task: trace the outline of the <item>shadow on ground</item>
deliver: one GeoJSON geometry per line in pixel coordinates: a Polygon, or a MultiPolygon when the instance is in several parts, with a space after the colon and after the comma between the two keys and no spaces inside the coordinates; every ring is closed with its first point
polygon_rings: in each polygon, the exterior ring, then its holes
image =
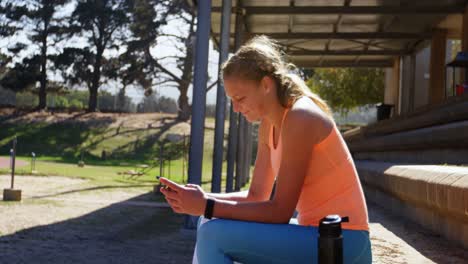
{"type": "MultiPolygon", "coordinates": [[[[400,217],[381,207],[378,204],[372,203],[368,203],[369,219],[369,223],[378,223],[402,240],[417,251],[426,258],[436,263],[467,263],[468,256],[468,252],[460,246],[453,243],[425,228],[411,221],[405,220],[400,217]]],[[[388,248],[389,252],[396,255],[400,254],[397,244],[396,247],[388,248]]],[[[385,240],[385,237],[381,238],[377,237],[374,233],[373,239],[381,240],[385,240]]],[[[401,262],[392,261],[388,263],[399,263],[401,262]]]]}
{"type": "MultiPolygon", "coordinates": [[[[48,198],[75,193],[79,193],[95,191],[99,190],[116,189],[136,188],[137,187],[149,187],[154,185],[152,184],[139,184],[135,185],[104,185],[89,187],[78,189],[74,189],[50,194],[33,196],[31,198],[35,199],[48,198]]],[[[130,199],[133,200],[137,200],[148,199],[153,200],[155,197],[155,195],[149,194],[147,195],[142,195],[136,198],[130,199]]]]}
{"type": "MultiPolygon", "coordinates": [[[[174,214],[170,208],[161,208],[150,206],[146,203],[138,207],[138,201],[149,200],[153,193],[149,193],[96,210],[82,216],[47,225],[25,229],[10,235],[0,236],[0,263],[156,263],[190,263],[195,241],[195,231],[182,229],[184,216],[174,214]]],[[[43,213],[46,214],[54,214],[53,210],[43,213]]],[[[60,210],[60,205],[53,207],[60,210]]],[[[8,206],[2,207],[8,210],[8,206]]]]}

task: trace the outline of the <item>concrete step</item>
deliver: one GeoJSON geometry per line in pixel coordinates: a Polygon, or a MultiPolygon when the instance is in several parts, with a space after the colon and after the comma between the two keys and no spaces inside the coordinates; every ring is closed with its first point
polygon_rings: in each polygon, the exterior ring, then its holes
{"type": "Polygon", "coordinates": [[[406,165],[382,162],[364,161],[356,161],[356,166],[368,201],[381,205],[403,218],[409,219],[434,232],[468,249],[468,168],[451,166],[417,165],[406,165]]]}

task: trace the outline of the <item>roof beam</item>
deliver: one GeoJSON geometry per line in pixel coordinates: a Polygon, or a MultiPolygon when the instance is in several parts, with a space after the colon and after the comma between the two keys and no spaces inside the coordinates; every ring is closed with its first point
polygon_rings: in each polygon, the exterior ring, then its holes
{"type": "MultiPolygon", "coordinates": [[[[337,21],[333,26],[333,33],[337,33],[339,28],[343,21],[343,15],[339,13],[337,21]]],[[[334,40],[329,38],[327,41],[327,43],[325,45],[325,50],[329,50],[331,45],[333,41],[334,40]]],[[[345,0],[343,4],[345,8],[346,7],[349,7],[351,3],[352,0],[345,0]]],[[[323,60],[323,54],[320,58],[319,62],[321,63],[323,60]]]]}
{"type": "Polygon", "coordinates": [[[365,67],[369,68],[371,67],[384,68],[393,67],[393,60],[361,60],[356,64],[353,60],[335,61],[324,60],[321,64],[317,61],[292,61],[296,66],[304,68],[316,68],[320,67],[324,68],[345,67],[365,67]]]}
{"type": "MultiPolygon", "coordinates": [[[[293,26],[294,22],[294,18],[293,16],[289,16],[288,19],[289,20],[288,23],[288,33],[291,33],[292,31],[293,26]]],[[[295,6],[295,0],[290,0],[290,6],[293,7],[295,6]]]]}
{"type": "MultiPolygon", "coordinates": [[[[382,21],[379,23],[377,32],[385,32],[396,19],[398,17],[394,15],[391,15],[389,20],[388,18],[388,20],[384,22],[382,21]]],[[[366,51],[368,51],[370,46],[376,41],[375,39],[371,39],[363,46],[363,50],[366,51]]],[[[356,63],[358,63],[361,58],[361,55],[360,55],[356,57],[355,62],[356,63]]],[[[400,54],[400,56],[403,55],[405,54],[400,54]]]]}
{"type": "MultiPolygon", "coordinates": [[[[266,35],[275,39],[431,39],[431,32],[423,33],[416,33],[394,32],[340,32],[336,33],[330,32],[304,33],[278,33],[256,32],[252,32],[249,34],[258,35],[266,35]]],[[[219,36],[219,33],[215,33],[214,36],[219,36]]]]}
{"type": "Polygon", "coordinates": [[[388,56],[395,56],[406,55],[412,53],[408,50],[391,50],[388,49],[384,50],[294,50],[286,51],[287,54],[291,56],[349,56],[363,56],[370,55],[377,56],[381,55],[388,56]]]}
{"type": "MultiPolygon", "coordinates": [[[[464,5],[454,5],[450,6],[438,5],[430,5],[426,6],[270,6],[256,7],[250,6],[242,7],[245,11],[247,15],[289,15],[322,14],[391,14],[441,14],[464,13],[464,5]]],[[[212,12],[222,12],[221,7],[212,7],[212,12]]],[[[233,11],[236,9],[234,6],[233,11]]]]}
{"type": "Polygon", "coordinates": [[[371,47],[373,47],[379,49],[386,49],[386,47],[380,45],[383,43],[388,41],[382,41],[369,43],[368,41],[364,41],[349,39],[345,41],[348,41],[354,43],[359,44],[363,46],[368,45],[371,47]]]}
{"type": "Polygon", "coordinates": [[[273,38],[278,39],[342,39],[431,39],[431,33],[416,33],[394,32],[353,32],[321,33],[323,32],[317,33],[257,33],[252,32],[252,34],[260,34],[267,35],[273,38]]]}

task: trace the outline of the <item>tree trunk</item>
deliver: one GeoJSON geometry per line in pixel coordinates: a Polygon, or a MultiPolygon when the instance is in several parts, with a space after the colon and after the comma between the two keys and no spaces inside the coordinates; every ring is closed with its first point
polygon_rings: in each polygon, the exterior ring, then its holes
{"type": "Polygon", "coordinates": [[[179,106],[177,119],[181,121],[186,121],[190,119],[191,113],[191,106],[189,105],[187,93],[188,91],[188,85],[184,84],[184,85],[179,86],[180,95],[178,99],[178,106],[179,106]],[[184,88],[180,86],[182,86],[187,86],[184,88]]]}
{"type": "Polygon", "coordinates": [[[42,37],[41,58],[41,64],[40,83],[40,87],[38,97],[39,95],[39,104],[37,108],[39,110],[45,109],[47,106],[47,95],[46,91],[47,81],[47,74],[46,70],[47,62],[47,26],[48,24],[46,20],[44,27],[44,32],[42,32],[43,36],[42,37]]]}
{"type": "Polygon", "coordinates": [[[46,108],[47,106],[47,101],[46,84],[47,86],[46,72],[45,67],[46,69],[46,62],[42,62],[41,65],[41,66],[40,87],[38,97],[39,95],[39,101],[38,110],[41,110],[46,108]]]}
{"type": "Polygon", "coordinates": [[[87,112],[95,112],[97,108],[97,89],[93,84],[90,88],[89,86],[89,93],[88,108],[87,112]]]}
{"type": "Polygon", "coordinates": [[[119,92],[117,96],[117,108],[119,112],[126,112],[127,109],[125,109],[126,103],[126,86],[124,86],[119,92]]]}
{"type": "Polygon", "coordinates": [[[88,112],[95,112],[97,109],[98,91],[101,72],[101,68],[102,58],[103,49],[98,48],[97,50],[96,59],[94,66],[94,70],[93,75],[91,86],[89,88],[88,112]]]}
{"type": "Polygon", "coordinates": [[[189,105],[187,93],[188,92],[188,88],[192,80],[193,74],[192,70],[193,68],[193,56],[194,52],[193,47],[193,43],[190,41],[195,34],[194,28],[195,22],[195,16],[192,17],[189,29],[189,33],[186,42],[185,40],[186,50],[186,56],[185,56],[181,81],[178,88],[180,92],[180,95],[178,101],[179,110],[178,111],[178,115],[177,119],[184,121],[187,121],[191,116],[191,106],[189,105]]]}

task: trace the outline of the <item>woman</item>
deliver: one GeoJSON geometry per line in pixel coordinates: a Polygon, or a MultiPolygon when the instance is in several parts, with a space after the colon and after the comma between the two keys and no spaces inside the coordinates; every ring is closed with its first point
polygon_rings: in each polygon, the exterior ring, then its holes
{"type": "Polygon", "coordinates": [[[311,92],[298,76],[290,73],[276,45],[268,38],[261,36],[253,39],[239,49],[223,66],[222,71],[226,94],[231,98],[234,111],[239,112],[250,122],[260,121],[257,159],[248,195],[242,192],[222,194],[205,193],[199,186],[190,184],[181,186],[161,177],[161,182],[169,187],[161,190],[175,212],[199,216],[203,215],[218,218],[198,226],[196,256],[201,264],[242,262],[246,263],[316,263],[318,227],[320,219],[329,214],[349,215],[350,223],[343,223],[344,263],[371,263],[371,254],[366,203],[352,158],[332,118],[331,112],[325,102],[311,92]],[[297,223],[289,223],[295,209],[298,213],[297,223]],[[277,182],[274,195],[270,198],[275,178],[277,182]]]}

